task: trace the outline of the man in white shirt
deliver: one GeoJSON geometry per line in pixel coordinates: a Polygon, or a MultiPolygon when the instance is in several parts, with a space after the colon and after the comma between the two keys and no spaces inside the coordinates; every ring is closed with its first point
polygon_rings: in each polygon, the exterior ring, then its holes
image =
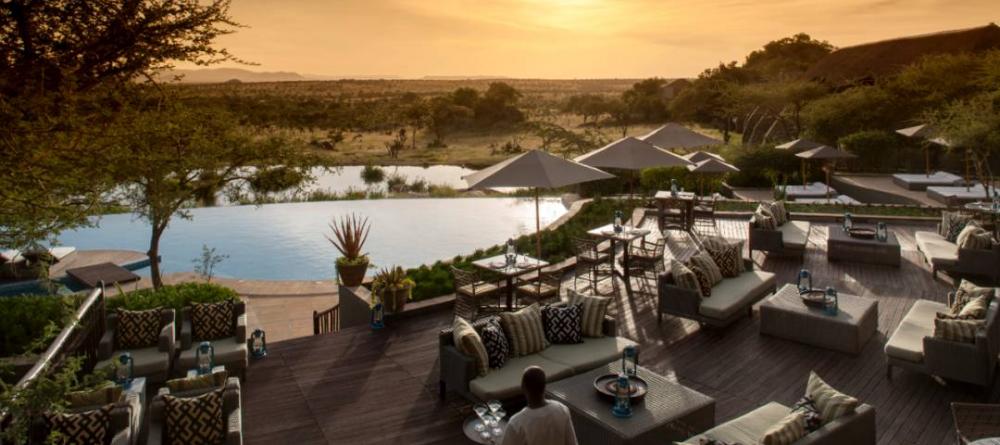
{"type": "Polygon", "coordinates": [[[536,366],[532,366],[525,369],[522,378],[522,388],[528,405],[521,411],[511,417],[503,437],[502,445],[577,445],[576,437],[568,408],[559,402],[548,400],[544,397],[546,381],[545,371],[536,366]]]}

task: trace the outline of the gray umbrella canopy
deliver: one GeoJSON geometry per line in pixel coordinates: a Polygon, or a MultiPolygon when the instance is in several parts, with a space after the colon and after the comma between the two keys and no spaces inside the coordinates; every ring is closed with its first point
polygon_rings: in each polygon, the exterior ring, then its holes
{"type": "Polygon", "coordinates": [[[733,165],[715,158],[710,158],[701,161],[693,165],[688,166],[688,170],[694,173],[710,173],[717,174],[734,172],[738,172],[741,170],[733,165]]]}
{"type": "MultiPolygon", "coordinates": [[[[720,161],[725,161],[723,157],[717,154],[703,151],[695,151],[695,152],[685,155],[684,158],[691,162],[696,164],[702,161],[710,159],[716,159],[720,161]]],[[[691,166],[688,167],[690,170],[691,166]]]]}
{"type": "Polygon", "coordinates": [[[640,170],[645,168],[675,166],[689,166],[691,162],[680,156],[633,137],[625,137],[584,155],[574,158],[576,162],[594,167],[613,168],[631,170],[640,170]]]}
{"type": "Polygon", "coordinates": [[[676,123],[668,123],[640,138],[638,138],[659,147],[665,149],[682,148],[686,149],[723,144],[723,141],[696,132],[676,123]]]}
{"type": "MultiPolygon", "coordinates": [[[[937,132],[935,128],[927,123],[915,126],[896,130],[896,133],[912,138],[922,138],[934,144],[945,147],[951,147],[951,143],[946,139],[937,136],[937,132]]],[[[925,161],[926,175],[931,176],[930,155],[930,145],[925,145],[925,161]]],[[[966,162],[967,167],[964,180],[969,183],[969,175],[968,162],[966,162]]],[[[966,149],[966,158],[969,152],[966,149]]]]}
{"type": "Polygon", "coordinates": [[[855,155],[846,151],[824,145],[820,146],[794,155],[804,159],[812,159],[831,160],[840,159],[855,158],[855,155]]]}
{"type": "Polygon", "coordinates": [[[813,149],[818,147],[823,146],[823,144],[816,142],[804,139],[796,139],[774,147],[777,149],[797,151],[801,151],[813,149]]]}

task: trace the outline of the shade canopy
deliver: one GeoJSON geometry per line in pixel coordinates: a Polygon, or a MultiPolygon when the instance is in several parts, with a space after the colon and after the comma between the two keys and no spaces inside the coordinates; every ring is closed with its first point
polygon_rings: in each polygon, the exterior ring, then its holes
{"type": "Polygon", "coordinates": [[[633,137],[625,137],[584,155],[578,157],[574,160],[579,163],[594,167],[613,168],[631,170],[639,170],[654,167],[685,166],[692,165],[690,161],[680,156],[633,137]]]}
{"type": "Polygon", "coordinates": [[[813,141],[805,139],[796,139],[774,147],[777,149],[798,151],[802,151],[817,148],[824,145],[820,143],[813,141]]]}
{"type": "Polygon", "coordinates": [[[695,164],[708,159],[716,159],[720,161],[725,161],[723,157],[717,154],[709,152],[701,151],[695,151],[684,156],[684,158],[691,162],[695,164]]]}
{"type": "Polygon", "coordinates": [[[937,137],[935,129],[930,124],[922,124],[919,125],[896,130],[896,133],[912,138],[922,138],[939,145],[947,147],[950,147],[950,143],[943,138],[937,137]]]}
{"type": "Polygon", "coordinates": [[[855,155],[846,151],[824,145],[822,146],[796,154],[795,156],[805,159],[830,160],[853,158],[855,158],[855,155]]]}
{"type": "Polygon", "coordinates": [[[693,165],[688,166],[688,170],[694,173],[708,173],[719,174],[724,173],[739,172],[740,170],[736,167],[719,159],[713,158],[709,158],[701,161],[693,165]]]}
{"type": "Polygon", "coordinates": [[[668,123],[639,138],[658,147],[665,149],[682,148],[686,149],[723,144],[723,141],[696,132],[676,123],[668,123]]]}
{"type": "Polygon", "coordinates": [[[556,188],[579,183],[603,179],[609,179],[615,177],[595,168],[556,156],[544,151],[535,149],[524,153],[464,177],[470,189],[483,189],[497,187],[517,187],[556,188]]]}

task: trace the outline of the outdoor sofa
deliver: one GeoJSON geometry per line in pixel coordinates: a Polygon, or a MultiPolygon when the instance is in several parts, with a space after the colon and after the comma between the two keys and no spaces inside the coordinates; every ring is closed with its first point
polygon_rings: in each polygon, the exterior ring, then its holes
{"type": "MultiPolygon", "coordinates": [[[[472,401],[511,400],[522,395],[521,380],[524,369],[529,366],[539,366],[544,370],[548,381],[554,381],[586,372],[620,359],[624,348],[636,343],[622,337],[617,337],[616,323],[613,318],[605,316],[602,326],[603,338],[584,338],[583,343],[575,344],[554,344],[535,354],[509,358],[501,369],[493,369],[485,376],[478,376],[474,359],[462,353],[455,345],[452,327],[439,332],[440,368],[440,395],[443,399],[448,391],[452,391],[472,401]]],[[[473,325],[478,331],[489,321],[490,317],[477,320],[473,325]]]]}
{"type": "Polygon", "coordinates": [[[933,232],[929,231],[915,231],[915,240],[918,251],[922,254],[924,260],[931,268],[932,274],[936,277],[939,270],[963,275],[979,276],[991,279],[995,283],[1000,283],[1000,243],[994,238],[991,248],[983,249],[960,248],[955,242],[949,241],[946,237],[941,235],[938,230],[933,232]]]}
{"type": "Polygon", "coordinates": [[[697,291],[678,286],[674,281],[673,276],[669,271],[660,274],[658,281],[658,292],[659,308],[658,321],[662,321],[663,313],[693,320],[712,326],[721,327],[729,325],[746,315],[752,316],[752,306],[776,290],[775,274],[755,269],[752,260],[743,258],[745,270],[737,277],[723,278],[721,282],[712,287],[711,297],[703,298],[697,291]]]}
{"type": "Polygon", "coordinates": [[[990,387],[994,379],[997,363],[997,356],[1000,351],[1000,303],[996,300],[1000,297],[994,289],[994,297],[987,311],[985,328],[976,334],[974,343],[959,342],[934,337],[936,313],[947,313],[955,297],[953,293],[949,293],[947,304],[928,300],[917,300],[903,319],[887,342],[884,349],[887,363],[887,377],[892,378],[892,368],[897,367],[942,378],[990,387]]]}
{"type": "Polygon", "coordinates": [[[752,219],[749,226],[748,239],[748,245],[751,255],[754,250],[786,256],[795,256],[804,257],[811,227],[810,221],[792,221],[789,212],[785,211],[785,223],[778,226],[773,230],[769,230],[756,227],[752,219]]]}
{"type": "MultiPolygon", "coordinates": [[[[794,442],[793,445],[874,445],[876,441],[875,409],[871,405],[860,404],[854,412],[833,420],[794,442]]],[[[770,402],[748,413],[717,426],[703,433],[686,440],[682,445],[698,445],[702,439],[710,437],[727,443],[756,444],[770,427],[783,419],[792,409],[777,402],[770,402]]]]}

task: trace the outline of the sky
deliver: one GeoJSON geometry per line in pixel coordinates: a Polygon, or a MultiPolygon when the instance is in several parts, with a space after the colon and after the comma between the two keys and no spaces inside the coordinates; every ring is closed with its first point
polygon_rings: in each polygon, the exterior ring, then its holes
{"type": "Polygon", "coordinates": [[[530,0],[234,0],[230,11],[234,19],[247,27],[221,38],[218,43],[241,58],[260,64],[249,68],[256,71],[293,71],[303,74],[337,76],[496,76],[526,78],[590,78],[693,77],[707,67],[733,60],[742,61],[746,54],[772,40],[803,32],[839,47],[895,37],[974,27],[1000,21],[1000,0],[530,0]]]}

